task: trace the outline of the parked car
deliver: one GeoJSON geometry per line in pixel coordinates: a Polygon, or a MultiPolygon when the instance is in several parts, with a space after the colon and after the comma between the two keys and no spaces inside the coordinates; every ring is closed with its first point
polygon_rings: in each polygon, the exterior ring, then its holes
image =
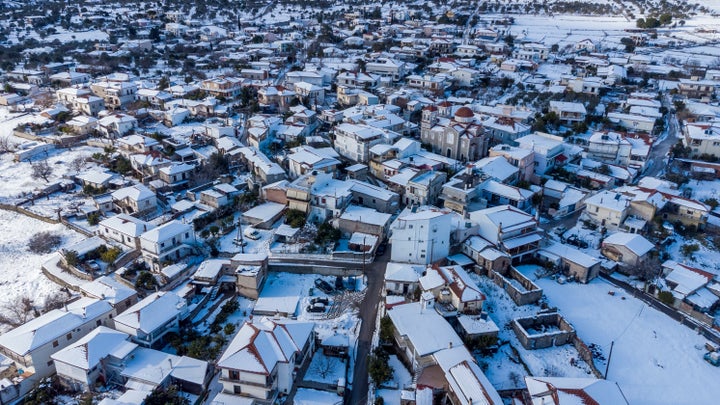
{"type": "Polygon", "coordinates": [[[306,307],[306,311],[312,313],[320,313],[325,312],[325,305],[321,303],[316,303],[314,304],[309,305],[306,307]]]}
{"type": "Polygon", "coordinates": [[[571,235],[571,236],[567,238],[565,242],[571,245],[582,248],[588,248],[589,244],[585,241],[581,239],[576,235],[571,235]]]}
{"type": "Polygon", "coordinates": [[[334,286],[337,291],[341,291],[345,290],[344,282],[342,277],[341,276],[337,276],[335,280],[335,286],[334,286]]]}
{"type": "Polygon", "coordinates": [[[258,230],[257,230],[253,228],[249,227],[244,230],[243,235],[248,238],[253,240],[257,240],[261,238],[261,235],[258,230]]]}
{"type": "Polygon", "coordinates": [[[322,304],[326,306],[329,305],[329,299],[324,297],[315,297],[311,299],[310,303],[313,304],[318,304],[318,303],[322,304]]]}
{"type": "Polygon", "coordinates": [[[330,294],[334,292],[334,288],[327,282],[326,281],[319,278],[315,280],[315,286],[322,291],[327,294],[330,294]]]}
{"type": "Polygon", "coordinates": [[[564,226],[562,225],[555,227],[554,232],[555,234],[560,236],[564,234],[567,230],[568,229],[564,226]]]}

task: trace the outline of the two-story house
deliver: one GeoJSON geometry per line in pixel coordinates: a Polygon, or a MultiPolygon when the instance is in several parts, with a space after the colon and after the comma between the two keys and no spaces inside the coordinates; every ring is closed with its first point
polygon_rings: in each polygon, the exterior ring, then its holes
{"type": "Polygon", "coordinates": [[[511,258],[513,264],[519,263],[531,257],[536,252],[543,237],[537,220],[531,215],[517,208],[507,205],[502,205],[468,213],[470,220],[478,225],[478,235],[492,243],[501,251],[508,254],[511,258]]]}
{"type": "Polygon", "coordinates": [[[140,235],[156,226],[124,213],[119,214],[105,219],[99,222],[98,226],[97,235],[107,240],[112,240],[120,243],[133,249],[140,249],[140,235]]]}
{"type": "Polygon", "coordinates": [[[185,299],[172,292],[156,292],[148,296],[114,318],[114,326],[116,330],[129,334],[134,342],[145,347],[159,347],[163,342],[165,335],[170,332],[179,332],[179,321],[187,312],[187,305],[185,299]]]}
{"type": "Polygon", "coordinates": [[[310,359],[315,348],[315,323],[264,318],[259,320],[245,322],[219,359],[216,367],[220,370],[220,382],[223,386],[223,392],[230,394],[259,399],[272,404],[280,393],[288,394],[293,388],[295,370],[304,366],[310,359]]]}
{"type": "Polygon", "coordinates": [[[157,207],[157,199],[155,193],[142,184],[135,184],[135,185],[119,189],[111,193],[114,207],[122,213],[141,215],[147,214],[153,212],[157,207]]]}
{"type": "Polygon", "coordinates": [[[16,369],[16,375],[23,377],[0,388],[0,394],[4,398],[16,399],[21,398],[32,390],[41,381],[55,373],[55,366],[50,356],[54,353],[77,341],[98,326],[104,325],[111,321],[112,308],[108,302],[90,298],[81,298],[60,309],[54,309],[20,326],[0,335],[0,351],[11,363],[10,367],[16,369]]]}
{"type": "Polygon", "coordinates": [[[160,226],[143,233],[140,237],[141,253],[146,262],[152,266],[154,270],[159,270],[163,263],[177,260],[194,251],[195,236],[192,225],[183,223],[176,220],[172,220],[160,226]]]}
{"type": "Polygon", "coordinates": [[[426,210],[418,210],[406,209],[391,226],[392,234],[391,238],[392,244],[391,258],[393,262],[425,264],[432,263],[448,256],[449,252],[452,221],[451,215],[446,211],[434,208],[430,208],[426,210]]]}

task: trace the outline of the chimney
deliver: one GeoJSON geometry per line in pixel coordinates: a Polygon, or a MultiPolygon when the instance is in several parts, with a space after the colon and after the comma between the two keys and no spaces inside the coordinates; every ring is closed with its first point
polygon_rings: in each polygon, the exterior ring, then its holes
{"type": "Polygon", "coordinates": [[[451,343],[450,341],[448,344],[448,349],[452,349],[453,345],[452,341],[451,343]]]}
{"type": "Polygon", "coordinates": [[[168,358],[169,365],[172,370],[173,366],[172,359],[170,358],[168,358]]]}

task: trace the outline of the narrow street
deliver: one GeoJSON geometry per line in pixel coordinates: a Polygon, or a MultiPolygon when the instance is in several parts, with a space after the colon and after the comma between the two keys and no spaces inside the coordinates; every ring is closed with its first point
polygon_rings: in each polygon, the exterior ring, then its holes
{"type": "Polygon", "coordinates": [[[367,287],[365,297],[360,306],[360,315],[362,322],[358,339],[352,388],[351,394],[345,397],[345,403],[354,405],[366,403],[369,386],[368,382],[367,359],[371,351],[372,339],[375,329],[378,307],[381,297],[381,292],[386,265],[390,258],[391,247],[389,245],[384,255],[377,257],[375,261],[367,266],[366,274],[367,276],[367,287]]]}
{"type": "MultiPolygon", "coordinates": [[[[652,148],[648,157],[648,165],[644,175],[647,176],[656,176],[662,173],[663,169],[665,168],[667,155],[670,150],[676,143],[679,137],[679,124],[676,116],[673,112],[669,112],[667,120],[668,123],[667,134],[664,139],[652,145],[652,148]]],[[[667,94],[662,99],[663,106],[667,108],[669,111],[673,111],[674,107],[667,94]]]]}

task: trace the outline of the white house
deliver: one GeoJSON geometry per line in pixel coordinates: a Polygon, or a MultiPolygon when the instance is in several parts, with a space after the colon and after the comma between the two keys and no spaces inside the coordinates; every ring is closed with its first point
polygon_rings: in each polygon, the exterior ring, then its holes
{"type": "Polygon", "coordinates": [[[112,308],[108,302],[90,298],[82,298],[67,305],[63,308],[52,310],[18,327],[0,335],[0,353],[12,362],[15,368],[22,371],[22,377],[1,389],[3,397],[7,396],[5,390],[11,388],[17,392],[19,396],[24,396],[43,379],[52,375],[55,371],[55,366],[50,356],[54,353],[77,341],[95,328],[110,322],[112,308]]]}
{"type": "Polygon", "coordinates": [[[280,393],[289,393],[293,387],[295,370],[302,367],[312,356],[315,340],[314,323],[264,318],[258,321],[247,321],[240,329],[218,361],[217,367],[220,371],[220,382],[225,393],[258,399],[273,403],[280,393]]]}
{"type": "Polygon", "coordinates": [[[153,211],[157,208],[157,199],[155,193],[151,191],[148,187],[142,184],[136,184],[114,191],[111,195],[115,208],[124,213],[131,214],[146,214],[153,211]]]}
{"type": "Polygon", "coordinates": [[[516,141],[520,148],[533,152],[534,163],[534,175],[541,176],[554,168],[559,163],[563,161],[564,141],[562,137],[561,137],[538,132],[519,138],[516,141]]]}
{"type": "Polygon", "coordinates": [[[435,208],[431,208],[426,210],[414,212],[410,210],[403,211],[391,228],[392,232],[391,240],[392,244],[391,260],[395,262],[406,263],[428,264],[442,259],[448,256],[450,247],[451,217],[448,212],[435,208]]]}
{"type": "Polygon", "coordinates": [[[140,242],[139,238],[141,234],[156,227],[155,225],[141,220],[127,214],[122,213],[115,216],[102,220],[98,225],[97,235],[105,239],[116,241],[133,249],[140,249],[140,242]]]}
{"type": "Polygon", "coordinates": [[[500,250],[510,256],[513,263],[517,263],[533,255],[543,237],[538,225],[538,221],[531,215],[517,208],[507,205],[502,205],[469,213],[470,220],[479,225],[478,235],[492,243],[500,250]]]}
{"type": "Polygon", "coordinates": [[[155,268],[159,268],[159,264],[168,261],[173,261],[181,258],[193,250],[192,246],[195,242],[195,236],[192,225],[183,223],[177,220],[173,220],[144,233],[140,236],[140,243],[142,254],[146,261],[155,268]]]}
{"type": "Polygon", "coordinates": [[[97,299],[101,299],[109,303],[113,307],[112,316],[114,317],[126,310],[137,302],[137,291],[118,281],[112,276],[106,275],[81,285],[79,287],[82,294],[87,297],[97,299]]]}
{"type": "Polygon", "coordinates": [[[370,148],[376,144],[385,143],[392,143],[399,135],[391,131],[385,131],[366,125],[359,125],[344,123],[334,127],[335,137],[335,147],[338,153],[343,156],[354,161],[362,163],[368,163],[370,156],[370,148]]]}
{"type": "Polygon", "coordinates": [[[163,337],[169,332],[178,332],[180,319],[187,311],[186,301],[173,292],[155,292],[120,314],[115,319],[115,329],[129,334],[134,342],[145,347],[155,347],[163,342],[163,337]]]}

